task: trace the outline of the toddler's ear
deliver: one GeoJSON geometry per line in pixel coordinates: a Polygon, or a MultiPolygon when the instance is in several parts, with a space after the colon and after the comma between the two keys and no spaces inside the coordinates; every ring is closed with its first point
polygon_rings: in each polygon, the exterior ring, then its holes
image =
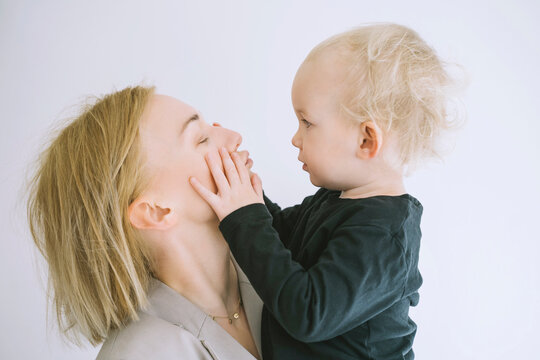
{"type": "Polygon", "coordinates": [[[177,214],[170,208],[166,207],[162,207],[156,204],[152,204],[144,199],[137,199],[128,207],[128,214],[131,224],[136,228],[141,230],[144,229],[165,230],[177,223],[177,214]]]}
{"type": "Polygon", "coordinates": [[[365,160],[373,158],[378,154],[382,146],[383,138],[382,131],[374,122],[370,121],[366,121],[359,125],[359,132],[357,152],[356,155],[361,159],[365,160]]]}

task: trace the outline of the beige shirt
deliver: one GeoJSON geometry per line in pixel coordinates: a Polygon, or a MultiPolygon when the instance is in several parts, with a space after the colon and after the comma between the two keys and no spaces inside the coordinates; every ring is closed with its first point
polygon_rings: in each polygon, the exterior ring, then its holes
{"type": "MultiPolygon", "coordinates": [[[[129,323],[125,328],[111,332],[97,356],[97,360],[176,359],[251,360],[255,359],[251,354],[210,317],[200,309],[184,297],[158,280],[154,280],[148,293],[149,305],[146,309],[139,311],[140,320],[129,323]]],[[[245,275],[237,265],[241,295],[251,332],[259,353],[262,354],[260,337],[262,302],[249,282],[245,275]]]]}

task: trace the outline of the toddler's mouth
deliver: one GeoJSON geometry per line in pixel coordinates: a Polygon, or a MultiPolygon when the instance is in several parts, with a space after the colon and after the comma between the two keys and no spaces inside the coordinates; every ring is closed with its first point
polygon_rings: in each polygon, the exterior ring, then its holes
{"type": "Polygon", "coordinates": [[[303,165],[302,164],[302,169],[305,171],[307,171],[308,168],[305,162],[303,162],[298,156],[298,161],[300,161],[303,165]]]}

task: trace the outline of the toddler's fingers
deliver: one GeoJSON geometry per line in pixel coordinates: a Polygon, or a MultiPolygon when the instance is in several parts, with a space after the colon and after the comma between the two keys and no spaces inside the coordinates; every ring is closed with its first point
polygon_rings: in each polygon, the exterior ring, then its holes
{"type": "Polygon", "coordinates": [[[229,182],[224,172],[220,155],[215,151],[211,150],[206,154],[205,159],[216,184],[218,189],[218,192],[222,193],[226,191],[230,187],[229,182]]]}
{"type": "Polygon", "coordinates": [[[235,162],[231,158],[230,154],[226,148],[220,148],[220,154],[224,169],[225,169],[225,174],[231,186],[240,183],[240,179],[235,162]]]}
{"type": "Polygon", "coordinates": [[[232,153],[231,155],[239,175],[240,181],[245,184],[249,182],[250,176],[249,177],[249,172],[245,164],[243,163],[241,158],[240,158],[239,154],[235,153],[232,153]]]}
{"type": "Polygon", "coordinates": [[[217,196],[208,189],[203,185],[194,177],[190,177],[189,180],[190,183],[194,189],[205,201],[211,205],[211,207],[214,207],[217,196]]]}
{"type": "Polygon", "coordinates": [[[252,168],[253,164],[253,160],[249,158],[249,152],[246,150],[242,150],[240,151],[233,152],[233,154],[235,153],[239,155],[240,159],[244,161],[243,162],[249,171],[252,168]]]}
{"type": "Polygon", "coordinates": [[[251,183],[257,195],[262,199],[263,197],[263,191],[262,182],[260,178],[256,173],[252,173],[251,179],[251,183]]]}

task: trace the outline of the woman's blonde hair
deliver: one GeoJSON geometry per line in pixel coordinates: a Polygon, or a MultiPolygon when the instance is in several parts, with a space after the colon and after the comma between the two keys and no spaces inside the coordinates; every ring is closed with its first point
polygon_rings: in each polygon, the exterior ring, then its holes
{"type": "Polygon", "coordinates": [[[361,122],[372,120],[385,131],[397,135],[401,165],[413,166],[420,159],[424,157],[439,156],[437,148],[437,138],[441,131],[453,127],[453,120],[448,115],[449,90],[453,82],[445,69],[445,64],[440,60],[435,51],[422,40],[416,32],[404,26],[393,24],[377,24],[361,27],[336,35],[322,42],[311,51],[305,61],[309,61],[330,48],[339,51],[347,67],[347,83],[348,87],[342,107],[355,120],[361,122]]]}
{"type": "Polygon", "coordinates": [[[142,171],[142,161],[139,143],[139,122],[148,100],[155,88],[137,86],[128,88],[105,96],[84,108],[82,114],[68,124],[40,156],[37,170],[31,182],[28,204],[28,219],[33,240],[48,263],[49,293],[52,299],[61,331],[73,341],[80,344],[80,333],[94,345],[103,341],[110,330],[120,327],[131,318],[137,319],[137,309],[146,303],[146,294],[151,274],[151,261],[147,249],[131,225],[127,214],[128,206],[142,191],[145,181],[142,171]]]}

